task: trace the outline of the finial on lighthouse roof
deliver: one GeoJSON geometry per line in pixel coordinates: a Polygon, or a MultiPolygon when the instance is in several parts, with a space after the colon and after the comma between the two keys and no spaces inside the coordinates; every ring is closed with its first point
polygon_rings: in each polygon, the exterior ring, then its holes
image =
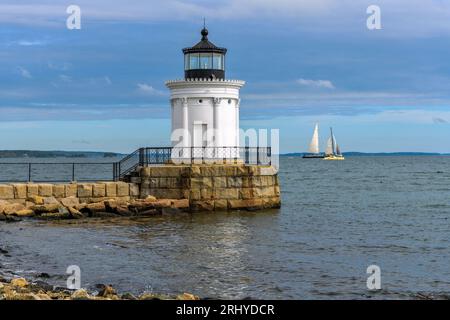
{"type": "Polygon", "coordinates": [[[201,32],[202,37],[202,41],[208,40],[208,30],[205,28],[203,28],[201,32]]]}
{"type": "Polygon", "coordinates": [[[208,30],[206,28],[206,20],[204,17],[203,22],[204,22],[203,24],[203,28],[201,32],[202,37],[202,41],[208,40],[208,30]]]}

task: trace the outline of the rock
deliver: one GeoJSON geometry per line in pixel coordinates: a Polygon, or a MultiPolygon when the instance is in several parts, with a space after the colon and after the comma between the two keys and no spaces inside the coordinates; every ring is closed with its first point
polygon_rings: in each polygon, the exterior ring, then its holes
{"type": "Polygon", "coordinates": [[[116,207],[116,210],[117,214],[121,216],[132,216],[134,213],[128,209],[128,206],[120,205],[116,207]]]}
{"type": "Polygon", "coordinates": [[[58,204],[46,204],[42,205],[36,205],[30,208],[37,214],[50,213],[54,213],[59,212],[60,205],[58,204]]]}
{"type": "Polygon", "coordinates": [[[14,191],[14,198],[17,199],[26,199],[27,197],[27,185],[25,184],[12,184],[14,191]]]}
{"type": "Polygon", "coordinates": [[[52,298],[47,294],[43,293],[39,293],[35,295],[40,299],[37,300],[52,300],[52,298]]]}
{"type": "Polygon", "coordinates": [[[14,190],[13,186],[9,185],[0,185],[0,199],[4,199],[6,200],[10,199],[14,199],[14,190]]]}
{"type": "Polygon", "coordinates": [[[146,294],[142,294],[139,298],[139,300],[160,300],[159,296],[157,294],[145,293],[146,294]]]}
{"type": "Polygon", "coordinates": [[[178,295],[176,299],[179,300],[200,300],[200,298],[199,297],[189,293],[183,293],[182,295],[178,295]]]}
{"type": "Polygon", "coordinates": [[[9,300],[21,300],[19,301],[26,300],[41,300],[39,296],[37,294],[31,293],[15,293],[15,294],[11,292],[11,294],[10,295],[6,295],[6,299],[9,300]]]}
{"type": "Polygon", "coordinates": [[[28,201],[32,202],[36,205],[43,205],[44,203],[44,198],[40,196],[36,195],[34,195],[30,197],[29,196],[28,201]]]}
{"type": "Polygon", "coordinates": [[[22,210],[25,209],[25,206],[21,204],[15,203],[11,203],[13,204],[8,205],[3,208],[3,213],[6,215],[12,215],[17,213],[17,212],[22,210]]]}
{"type": "Polygon", "coordinates": [[[157,201],[157,198],[151,195],[150,195],[146,197],[145,200],[147,202],[153,202],[157,201]]]}
{"type": "Polygon", "coordinates": [[[98,292],[98,296],[103,297],[107,297],[111,295],[116,295],[117,293],[115,289],[111,286],[107,285],[100,285],[101,289],[99,293],[98,292]]]}
{"type": "Polygon", "coordinates": [[[65,185],[63,184],[57,184],[53,185],[52,193],[53,197],[58,198],[58,199],[66,197],[65,189],[65,185]]]}
{"type": "Polygon", "coordinates": [[[105,208],[106,212],[108,212],[115,213],[118,205],[116,200],[112,199],[104,201],[105,208]]]}
{"type": "Polygon", "coordinates": [[[60,202],[54,197],[53,196],[49,197],[45,197],[43,200],[44,204],[58,204],[59,206],[60,202]]]}
{"type": "Polygon", "coordinates": [[[38,192],[39,196],[46,197],[51,197],[53,193],[53,185],[51,184],[39,184],[38,187],[38,192]]]}
{"type": "Polygon", "coordinates": [[[77,189],[77,194],[79,198],[91,198],[92,196],[92,185],[90,184],[78,184],[77,189]]]}
{"type": "Polygon", "coordinates": [[[183,209],[189,208],[189,199],[181,199],[179,200],[172,200],[171,203],[172,208],[183,209]]]}
{"type": "Polygon", "coordinates": [[[78,289],[80,290],[76,290],[71,296],[72,299],[75,300],[88,300],[91,298],[85,289],[78,289]]]}
{"type": "Polygon", "coordinates": [[[69,206],[68,210],[71,218],[75,219],[79,219],[84,218],[84,215],[78,210],[74,208],[70,207],[69,206]]]}
{"type": "Polygon", "coordinates": [[[167,208],[171,206],[172,202],[170,199],[161,199],[151,203],[153,204],[155,208],[167,208]]]}
{"type": "Polygon", "coordinates": [[[16,287],[23,288],[27,286],[28,286],[28,282],[23,278],[13,278],[10,283],[11,285],[16,287]]]}
{"type": "Polygon", "coordinates": [[[106,208],[104,202],[98,202],[94,203],[87,204],[85,209],[86,209],[92,214],[96,212],[106,212],[106,208]]]}
{"type": "Polygon", "coordinates": [[[30,217],[35,215],[34,211],[30,209],[24,209],[17,211],[15,214],[16,216],[21,217],[30,217]]]}
{"type": "MultiPolygon", "coordinates": [[[[39,281],[35,281],[31,286],[39,291],[51,291],[53,290],[53,286],[43,281],[37,280],[39,281]]],[[[46,278],[45,276],[44,278],[46,278]]]]}
{"type": "Polygon", "coordinates": [[[51,277],[50,274],[43,272],[44,273],[40,273],[38,276],[38,277],[43,278],[50,278],[51,277]]]}
{"type": "Polygon", "coordinates": [[[128,183],[122,182],[117,182],[117,196],[121,197],[124,196],[129,196],[130,194],[130,186],[128,183]]]}
{"type": "Polygon", "coordinates": [[[105,197],[106,195],[106,185],[104,184],[93,184],[93,197],[96,198],[105,197]]]}
{"type": "Polygon", "coordinates": [[[134,202],[128,206],[129,210],[133,212],[137,213],[150,210],[155,208],[154,203],[155,202],[134,202]]]}
{"type": "Polygon", "coordinates": [[[137,300],[137,297],[130,293],[126,293],[122,295],[121,298],[121,299],[126,300],[137,300]]]}
{"type": "Polygon", "coordinates": [[[2,213],[0,213],[0,221],[6,221],[7,219],[6,215],[5,215],[2,213]]]}
{"type": "Polygon", "coordinates": [[[65,206],[66,207],[75,207],[79,205],[80,203],[78,198],[73,196],[65,198],[64,198],[60,200],[61,204],[65,206]]]}

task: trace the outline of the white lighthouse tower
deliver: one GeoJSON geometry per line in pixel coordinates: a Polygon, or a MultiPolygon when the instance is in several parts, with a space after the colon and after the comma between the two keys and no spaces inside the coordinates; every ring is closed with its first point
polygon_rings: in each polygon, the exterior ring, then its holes
{"type": "Polygon", "coordinates": [[[167,81],[166,86],[171,90],[172,144],[172,160],[177,160],[181,162],[187,162],[200,159],[214,162],[235,160],[239,159],[239,111],[240,103],[239,92],[245,81],[225,80],[225,58],[227,49],[217,47],[208,40],[208,31],[205,27],[201,32],[202,38],[195,46],[183,49],[185,70],[185,78],[181,80],[167,81]]]}

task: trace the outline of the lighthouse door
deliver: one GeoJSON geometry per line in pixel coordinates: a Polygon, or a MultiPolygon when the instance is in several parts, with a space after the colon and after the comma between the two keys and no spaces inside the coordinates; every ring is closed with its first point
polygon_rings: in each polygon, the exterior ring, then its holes
{"type": "Polygon", "coordinates": [[[206,147],[207,145],[207,139],[206,135],[207,129],[207,124],[199,123],[194,123],[193,145],[195,147],[206,147]]]}

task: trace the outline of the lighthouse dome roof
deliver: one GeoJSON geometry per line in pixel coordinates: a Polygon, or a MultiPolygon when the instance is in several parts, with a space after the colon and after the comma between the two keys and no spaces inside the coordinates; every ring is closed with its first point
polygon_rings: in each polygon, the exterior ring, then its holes
{"type": "Polygon", "coordinates": [[[228,50],[225,48],[218,47],[208,40],[208,36],[209,32],[206,28],[203,28],[201,32],[202,38],[200,42],[193,46],[192,47],[184,48],[183,50],[183,54],[192,53],[213,52],[225,54],[228,50]]]}

